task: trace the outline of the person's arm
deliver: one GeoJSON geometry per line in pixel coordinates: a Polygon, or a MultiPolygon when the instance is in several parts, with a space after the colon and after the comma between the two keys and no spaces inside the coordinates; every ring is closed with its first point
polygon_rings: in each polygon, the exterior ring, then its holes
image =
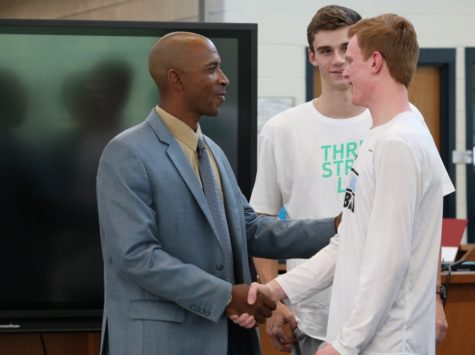
{"type": "MultiPolygon", "coordinates": [[[[446,335],[448,328],[448,324],[445,313],[444,308],[444,303],[439,294],[436,297],[436,344],[442,342],[446,335]]],[[[455,191],[455,188],[440,157],[439,158],[438,164],[443,176],[443,193],[444,197],[450,194],[455,191]]],[[[422,115],[415,105],[410,104],[412,112],[416,113],[417,117],[423,121],[426,128],[429,132],[429,129],[422,115]]],[[[439,264],[438,271],[439,269],[436,291],[438,293],[440,292],[441,282],[441,266],[440,264],[441,258],[439,255],[439,264]]]]}
{"type": "Polygon", "coordinates": [[[327,245],[332,236],[336,234],[335,227],[335,218],[296,220],[281,220],[273,217],[257,215],[252,208],[247,202],[246,198],[242,195],[242,202],[245,220],[248,250],[250,255],[260,257],[274,259],[309,258],[327,245]]]}
{"type": "Polygon", "coordinates": [[[371,213],[368,223],[365,246],[361,260],[357,291],[353,304],[350,318],[344,324],[340,332],[335,339],[330,339],[332,347],[342,354],[359,354],[371,340],[384,322],[401,288],[403,277],[410,263],[415,209],[419,183],[419,179],[422,173],[410,149],[405,145],[396,141],[387,141],[380,145],[373,159],[375,187],[371,213]]]}
{"type": "Polygon", "coordinates": [[[442,342],[446,335],[448,328],[448,324],[445,313],[444,309],[444,305],[441,297],[439,292],[442,284],[441,277],[441,250],[439,254],[438,269],[438,273],[436,290],[435,292],[437,293],[435,301],[436,303],[436,344],[442,342]]]}
{"type": "Polygon", "coordinates": [[[339,242],[339,236],[337,235],[331,239],[329,245],[313,256],[288,272],[265,284],[252,283],[249,292],[248,300],[252,305],[258,293],[263,294],[275,301],[281,300],[287,297],[291,302],[302,302],[307,298],[320,291],[327,288],[331,285],[333,278],[337,255],[339,242]]]}
{"type": "Polygon", "coordinates": [[[332,285],[334,274],[340,237],[338,234],[332,238],[327,246],[314,255],[283,275],[279,275],[276,281],[283,290],[291,304],[305,302],[305,300],[332,285]]]}

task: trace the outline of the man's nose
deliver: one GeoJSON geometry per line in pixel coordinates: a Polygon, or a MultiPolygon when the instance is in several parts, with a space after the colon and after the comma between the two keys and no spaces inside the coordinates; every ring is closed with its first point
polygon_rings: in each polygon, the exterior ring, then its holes
{"type": "Polygon", "coordinates": [[[219,76],[220,85],[227,86],[228,86],[230,82],[229,80],[222,70],[220,68],[219,72],[220,78],[219,76]]]}
{"type": "Polygon", "coordinates": [[[342,64],[345,63],[345,54],[340,52],[341,51],[335,51],[334,60],[334,62],[338,64],[342,64]]]}

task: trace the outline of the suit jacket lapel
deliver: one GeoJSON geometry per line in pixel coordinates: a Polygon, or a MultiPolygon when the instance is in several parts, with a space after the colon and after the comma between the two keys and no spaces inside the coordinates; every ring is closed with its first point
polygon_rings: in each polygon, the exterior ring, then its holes
{"type": "Polygon", "coordinates": [[[166,127],[153,109],[146,121],[155,133],[160,141],[168,145],[166,152],[172,162],[175,166],[180,175],[190,190],[211,225],[214,226],[211,213],[208,206],[207,202],[200,184],[199,184],[198,180],[181,148],[176,141],[174,137],[166,127]]]}

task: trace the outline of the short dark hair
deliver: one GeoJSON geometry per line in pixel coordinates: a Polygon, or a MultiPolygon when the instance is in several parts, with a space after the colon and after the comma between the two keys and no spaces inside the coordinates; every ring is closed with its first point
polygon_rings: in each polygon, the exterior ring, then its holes
{"type": "Polygon", "coordinates": [[[307,28],[307,37],[310,50],[314,51],[312,43],[313,43],[314,35],[322,30],[326,30],[333,31],[343,27],[351,26],[360,20],[361,18],[360,14],[349,8],[336,5],[328,5],[319,9],[310,22],[307,28]]]}

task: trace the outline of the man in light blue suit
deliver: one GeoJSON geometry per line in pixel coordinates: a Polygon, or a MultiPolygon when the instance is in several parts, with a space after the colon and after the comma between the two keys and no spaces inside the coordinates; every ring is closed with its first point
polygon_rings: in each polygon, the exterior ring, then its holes
{"type": "Polygon", "coordinates": [[[211,140],[202,134],[198,122],[203,115],[216,116],[224,100],[228,79],[221,69],[221,59],[213,43],[203,36],[185,32],[175,32],[162,37],[153,47],[149,60],[150,72],[160,92],[160,101],[144,122],[118,135],[106,147],[100,161],[97,180],[97,189],[105,279],[105,298],[101,353],[116,355],[154,354],[159,355],[252,355],[260,353],[257,332],[251,323],[248,330],[229,321],[228,316],[252,314],[259,323],[270,315],[275,305],[263,296],[253,307],[246,302],[248,285],[251,281],[248,260],[248,254],[270,258],[309,257],[326,245],[335,231],[334,219],[315,221],[279,221],[273,217],[257,216],[240,191],[230,166],[222,150],[211,140]],[[197,146],[199,139],[204,140],[214,176],[219,185],[228,229],[227,237],[232,256],[226,258],[226,251],[204,192],[197,146]]]}

